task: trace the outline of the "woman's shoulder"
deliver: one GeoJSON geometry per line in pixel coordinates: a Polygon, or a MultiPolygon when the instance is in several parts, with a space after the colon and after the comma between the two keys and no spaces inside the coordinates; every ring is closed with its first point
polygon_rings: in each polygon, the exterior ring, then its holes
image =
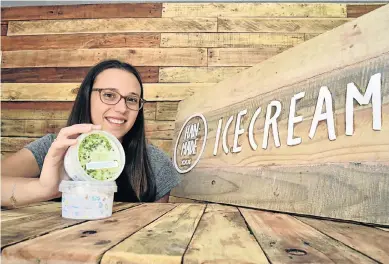
{"type": "Polygon", "coordinates": [[[171,161],[171,160],[167,153],[164,152],[164,151],[157,147],[151,144],[147,144],[147,150],[149,158],[152,163],[166,163],[166,162],[170,163],[171,161]]]}

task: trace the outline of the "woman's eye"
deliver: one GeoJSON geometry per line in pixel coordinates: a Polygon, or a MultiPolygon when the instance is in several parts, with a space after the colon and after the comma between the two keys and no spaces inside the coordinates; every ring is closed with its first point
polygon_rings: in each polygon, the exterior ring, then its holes
{"type": "Polygon", "coordinates": [[[138,98],[134,97],[128,97],[127,100],[129,103],[134,103],[132,104],[137,103],[138,103],[138,98]]]}
{"type": "Polygon", "coordinates": [[[114,99],[118,96],[114,93],[110,92],[104,92],[103,96],[105,97],[103,98],[110,99],[114,99]]]}

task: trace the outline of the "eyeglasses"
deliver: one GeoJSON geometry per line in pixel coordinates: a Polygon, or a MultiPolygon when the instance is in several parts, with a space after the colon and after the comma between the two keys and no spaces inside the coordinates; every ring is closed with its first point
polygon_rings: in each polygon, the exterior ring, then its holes
{"type": "Polygon", "coordinates": [[[123,98],[124,98],[127,108],[131,110],[137,111],[141,110],[143,106],[146,101],[142,98],[140,98],[136,95],[123,96],[114,90],[109,88],[103,89],[97,88],[93,88],[92,91],[98,91],[100,95],[100,98],[102,102],[108,105],[115,105],[123,98]]]}

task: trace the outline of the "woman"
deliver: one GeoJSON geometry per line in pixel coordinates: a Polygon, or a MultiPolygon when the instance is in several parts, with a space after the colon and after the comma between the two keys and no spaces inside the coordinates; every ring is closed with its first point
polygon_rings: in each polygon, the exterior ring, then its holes
{"type": "Polygon", "coordinates": [[[180,179],[169,158],[164,152],[151,145],[146,144],[145,136],[143,106],[145,101],[142,82],[139,74],[133,66],[116,60],[108,60],[100,63],[91,69],[80,86],[77,96],[66,127],[60,130],[57,136],[53,134],[49,134],[31,143],[15,154],[2,161],[2,181],[1,206],[15,206],[58,198],[62,194],[57,190],[64,174],[63,163],[64,156],[68,148],[77,143],[76,139],[80,134],[100,129],[111,133],[122,143],[126,156],[126,162],[123,172],[117,180],[118,190],[114,197],[115,201],[138,202],[168,202],[170,190],[178,184],[180,179]]]}

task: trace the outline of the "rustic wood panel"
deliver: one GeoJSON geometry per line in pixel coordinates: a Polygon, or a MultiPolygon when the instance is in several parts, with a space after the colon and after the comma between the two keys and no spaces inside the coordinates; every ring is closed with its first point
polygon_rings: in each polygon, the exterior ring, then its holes
{"type": "Polygon", "coordinates": [[[159,70],[159,82],[163,82],[178,83],[182,82],[185,83],[216,83],[228,78],[248,68],[249,67],[161,67],[159,70]]]}
{"type": "Polygon", "coordinates": [[[164,214],[173,209],[176,205],[168,204],[148,204],[143,205],[116,213],[108,219],[91,221],[65,229],[56,231],[38,238],[20,243],[16,245],[5,248],[2,252],[2,259],[8,263],[32,262],[38,259],[43,262],[47,262],[54,254],[56,261],[64,263],[66,262],[79,263],[99,263],[103,253],[110,248],[164,214]],[[62,249],[67,247],[67,252],[62,249]],[[34,257],[30,257],[32,252],[34,257]]]}
{"type": "Polygon", "coordinates": [[[346,223],[313,219],[298,217],[299,220],[309,225],[323,233],[366,255],[374,257],[375,260],[384,263],[389,262],[389,233],[378,230],[367,226],[359,225],[353,225],[346,223]]]}
{"type": "MultiPolygon", "coordinates": [[[[79,85],[79,83],[2,83],[2,100],[6,101],[74,101],[79,85]]],[[[148,101],[176,101],[181,100],[191,95],[196,91],[202,90],[214,86],[214,84],[204,83],[156,83],[150,84],[146,83],[144,86],[144,98],[148,101]]]]}
{"type": "Polygon", "coordinates": [[[10,210],[6,210],[6,211],[1,213],[1,222],[2,224],[7,221],[14,221],[14,220],[23,218],[26,221],[31,221],[31,218],[35,218],[34,217],[37,213],[42,214],[49,215],[53,213],[61,214],[61,203],[55,202],[51,202],[49,203],[40,205],[23,207],[10,210]]]}
{"type": "Polygon", "coordinates": [[[290,48],[286,46],[282,47],[279,47],[274,47],[252,48],[242,48],[238,49],[232,48],[212,48],[208,49],[208,66],[253,66],[274,56],[290,48]]]}
{"type": "Polygon", "coordinates": [[[169,203],[200,203],[205,204],[206,202],[194,200],[193,199],[181,198],[182,197],[169,196],[169,203]]]}
{"type": "Polygon", "coordinates": [[[363,15],[368,13],[376,9],[385,5],[386,4],[347,4],[347,8],[346,6],[347,12],[347,17],[352,18],[356,18],[363,15]]]}
{"type": "Polygon", "coordinates": [[[304,42],[304,34],[291,34],[269,33],[161,33],[161,47],[167,47],[174,48],[198,47],[227,48],[252,48],[268,46],[274,47],[279,46],[285,46],[290,47],[298,44],[304,42]]]}
{"type": "MultiPolygon", "coordinates": [[[[4,222],[2,222],[2,236],[1,234],[2,242],[1,246],[2,248],[2,259],[4,262],[4,253],[7,254],[9,248],[12,253],[12,249],[7,246],[29,239],[57,230],[68,227],[79,224],[85,222],[85,220],[75,220],[62,218],[60,207],[57,212],[55,209],[53,212],[34,214],[28,217],[28,221],[24,218],[18,218],[4,222]]],[[[123,204],[119,203],[114,205],[113,212],[120,211],[137,205],[127,203],[123,204]]],[[[27,243],[31,242],[30,239],[27,243]]],[[[21,261],[19,258],[19,263],[21,261]]]]}
{"type": "Polygon", "coordinates": [[[217,32],[217,18],[191,18],[181,17],[179,18],[134,18],[96,19],[78,20],[74,19],[70,20],[53,20],[31,21],[10,21],[8,25],[8,36],[27,35],[69,34],[90,33],[112,33],[135,32],[217,32]]]}
{"type": "Polygon", "coordinates": [[[315,37],[321,34],[304,34],[304,37],[305,41],[306,41],[315,37]]]}
{"type": "Polygon", "coordinates": [[[152,139],[148,139],[148,143],[153,145],[161,149],[162,150],[171,157],[172,155],[172,140],[153,139],[152,139]]]}
{"type": "Polygon", "coordinates": [[[184,256],[183,263],[210,263],[214,262],[223,263],[268,263],[268,260],[253,236],[249,232],[243,218],[236,208],[212,204],[208,204],[205,212],[202,218],[190,244],[184,256]]]}
{"type": "Polygon", "coordinates": [[[177,113],[178,103],[179,102],[157,102],[156,111],[156,120],[170,120],[175,121],[175,117],[177,113]]]}
{"type": "Polygon", "coordinates": [[[256,17],[260,16],[267,17],[346,17],[346,4],[320,4],[314,3],[310,4],[300,3],[163,3],[162,17],[231,17],[248,17],[252,16],[256,17]]]}
{"type": "Polygon", "coordinates": [[[1,150],[4,152],[14,152],[18,151],[31,142],[32,142],[38,138],[34,138],[16,137],[1,137],[1,150]]]}
{"type": "Polygon", "coordinates": [[[1,8],[2,20],[34,20],[57,19],[77,19],[114,18],[137,17],[161,17],[162,4],[158,3],[124,3],[120,4],[98,4],[76,5],[63,5],[45,6],[11,7],[1,8]]]}
{"type": "MultiPolygon", "coordinates": [[[[49,102],[2,102],[1,107],[1,119],[9,119],[22,120],[27,119],[50,120],[67,120],[69,116],[71,109],[73,105],[73,102],[53,102],[47,101],[49,102]]],[[[146,102],[144,106],[144,116],[146,120],[154,120],[156,116],[156,102],[146,102]]]]}
{"type": "Polygon", "coordinates": [[[205,205],[195,204],[179,205],[174,209],[138,232],[125,240],[105,253],[101,261],[102,264],[115,263],[163,263],[174,263],[181,264],[184,253],[189,243],[201,217],[205,209],[205,205]]]}
{"type": "Polygon", "coordinates": [[[86,34],[64,35],[52,35],[30,36],[21,36],[1,37],[2,51],[32,50],[61,49],[76,49],[99,48],[127,48],[131,47],[138,48],[155,48],[159,47],[160,41],[160,34],[146,33],[142,33],[112,34],[109,33],[105,34],[86,34]]]}
{"type": "Polygon", "coordinates": [[[240,18],[228,17],[230,18],[218,18],[218,32],[264,32],[287,33],[322,33],[332,29],[352,20],[353,19],[341,18],[321,18],[319,19],[309,18],[252,18],[248,17],[240,18]]]}
{"type": "MultiPolygon", "coordinates": [[[[8,26],[8,22],[2,21],[1,22],[1,36],[6,36],[7,34],[8,26]]],[[[3,46],[3,42],[2,45],[3,46]]],[[[3,47],[2,48],[3,51],[3,47]]]]}
{"type": "MultiPolygon", "coordinates": [[[[47,67],[43,68],[2,68],[1,82],[6,83],[46,83],[69,82],[82,82],[85,77],[90,69],[90,67],[47,67]]],[[[158,67],[136,67],[137,70],[141,76],[143,83],[151,83],[158,82],[159,75],[159,71],[158,67]]]]}
{"type": "Polygon", "coordinates": [[[240,211],[269,259],[271,263],[364,263],[377,263],[358,252],[351,249],[339,242],[323,234],[309,226],[288,215],[257,211],[240,208],[240,211]]]}
{"type": "Polygon", "coordinates": [[[135,66],[206,66],[207,62],[207,57],[206,49],[200,48],[173,48],[169,49],[159,48],[137,48],[133,49],[125,48],[112,48],[108,49],[93,49],[63,50],[36,50],[14,51],[4,51],[2,57],[2,67],[7,68],[38,67],[77,67],[92,66],[98,63],[102,60],[114,58],[128,62],[135,66]]]}

